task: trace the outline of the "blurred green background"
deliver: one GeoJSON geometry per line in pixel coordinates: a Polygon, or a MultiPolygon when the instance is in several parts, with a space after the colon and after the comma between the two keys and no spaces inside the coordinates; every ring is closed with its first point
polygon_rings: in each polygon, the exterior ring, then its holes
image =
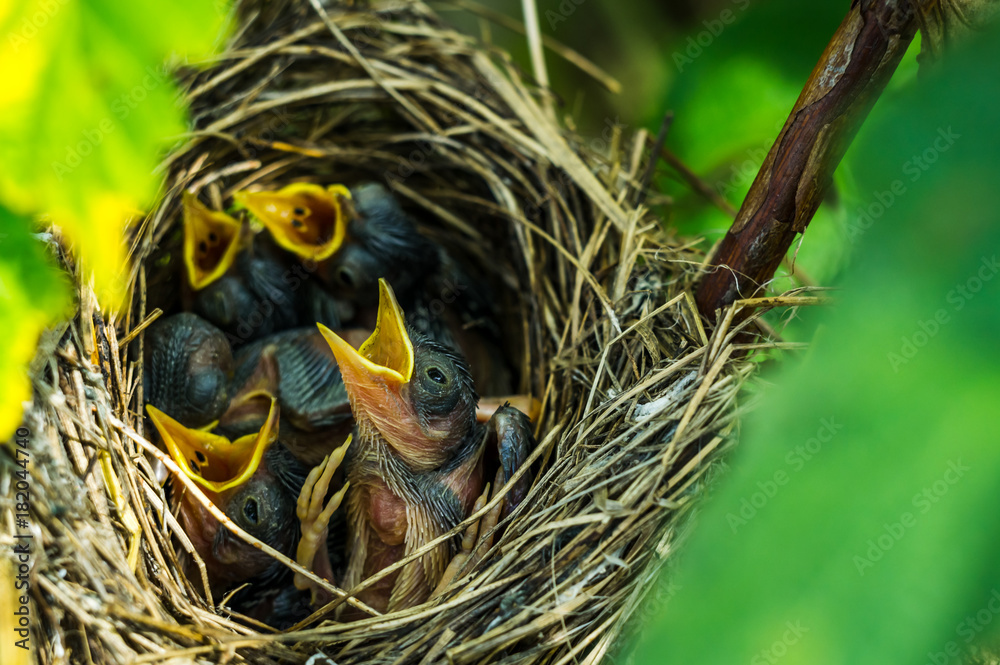
{"type": "MultiPolygon", "coordinates": [[[[655,137],[666,111],[674,114],[666,146],[734,208],[738,208],[811,70],[851,4],[842,0],[818,0],[807,3],[784,0],[667,0],[663,2],[617,2],[613,0],[537,0],[541,32],[586,56],[622,84],[621,93],[611,93],[586,73],[552,52],[545,53],[549,77],[561,104],[557,111],[585,136],[598,139],[615,125],[628,134],[643,126],[655,137]]],[[[853,176],[854,152],[839,167],[833,188],[811,224],[806,240],[793,248],[790,258],[809,282],[826,286],[834,282],[851,257],[850,229],[863,196],[853,176]]],[[[668,166],[661,163],[657,173],[659,187],[673,198],[675,204],[658,212],[682,234],[703,236],[705,250],[723,236],[733,218],[695,192],[668,166]]],[[[532,70],[524,35],[489,22],[469,7],[485,6],[491,11],[520,19],[523,11],[519,0],[492,0],[475,6],[470,0],[457,0],[460,4],[438,3],[449,20],[511,52],[528,75],[532,70]]],[[[917,71],[918,36],[883,96],[887,101],[913,84],[917,71]]],[[[813,332],[798,320],[780,321],[778,314],[767,319],[792,340],[808,340],[813,332]]],[[[771,287],[777,293],[802,284],[788,276],[788,264],[781,267],[771,287]]]]}
{"type": "Polygon", "coordinates": [[[995,112],[1000,96],[1000,51],[994,32],[967,44],[926,75],[898,87],[878,105],[849,155],[858,194],[848,205],[853,257],[835,282],[843,288],[836,307],[807,314],[822,327],[808,356],[770,373],[761,408],[747,418],[729,476],[708,503],[682,559],[677,592],[640,645],[636,663],[952,663],[984,648],[992,655],[1000,619],[1000,569],[997,565],[1000,524],[992,508],[1000,497],[1000,443],[994,414],[1000,401],[999,280],[1000,139],[995,112]]]}

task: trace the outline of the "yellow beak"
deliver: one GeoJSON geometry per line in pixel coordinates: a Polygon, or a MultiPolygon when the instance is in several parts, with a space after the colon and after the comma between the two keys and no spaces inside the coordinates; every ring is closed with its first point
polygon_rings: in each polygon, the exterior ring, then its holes
{"type": "Polygon", "coordinates": [[[330,346],[343,374],[364,374],[395,385],[407,383],[412,376],[414,357],[412,344],[406,331],[404,315],[391,288],[384,279],[379,279],[380,299],[375,330],[357,351],[344,339],[321,323],[317,325],[330,346]]]}
{"type": "Polygon", "coordinates": [[[391,289],[384,279],[379,279],[380,299],[375,332],[356,350],[341,337],[321,324],[316,324],[329,344],[336,359],[357,420],[370,419],[384,436],[391,439],[394,432],[404,433],[412,424],[414,416],[412,409],[401,394],[402,389],[411,379],[414,366],[414,353],[411,341],[406,331],[403,313],[391,289]]]}
{"type": "Polygon", "coordinates": [[[210,210],[192,193],[185,191],[183,195],[184,244],[183,253],[190,284],[196,290],[201,290],[222,276],[234,262],[240,246],[240,238],[243,225],[237,220],[223,212],[210,210]]]}
{"type": "Polygon", "coordinates": [[[276,400],[272,397],[267,419],[258,433],[243,436],[233,442],[222,436],[201,430],[187,428],[152,405],[147,405],[147,412],[164,441],[169,452],[184,474],[208,490],[218,493],[239,486],[251,478],[257,470],[266,450],[277,438],[278,433],[279,411],[276,400]]]}
{"type": "Polygon", "coordinates": [[[332,256],[342,245],[346,229],[346,217],[342,201],[351,198],[349,190],[340,184],[325,188],[311,183],[294,183],[279,190],[257,192],[241,191],[234,194],[235,202],[249,210],[268,229],[277,243],[284,248],[307,260],[320,261],[332,256]]]}

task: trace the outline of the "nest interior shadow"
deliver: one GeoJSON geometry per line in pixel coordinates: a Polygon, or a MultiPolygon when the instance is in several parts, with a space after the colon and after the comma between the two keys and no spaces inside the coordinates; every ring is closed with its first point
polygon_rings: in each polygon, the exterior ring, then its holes
{"type": "Polygon", "coordinates": [[[80,313],[44,345],[33,368],[36,393],[25,419],[40,436],[39,535],[45,546],[33,572],[41,662],[99,662],[240,662],[304,662],[320,651],[337,663],[599,662],[647,599],[705,473],[729,440],[739,388],[751,368],[733,352],[740,327],[703,324],[689,292],[705,256],[667,231],[655,213],[669,202],[642,185],[650,160],[648,136],[613,137],[611,150],[600,153],[559,126],[540,91],[504,56],[449,28],[421,3],[362,9],[291,3],[243,3],[238,34],[219,59],[183,74],[194,127],[183,145],[166,159],[167,186],[156,209],[131,229],[131,306],[107,320],[84,280],[80,280],[80,313]],[[223,210],[237,190],[305,182],[350,184],[373,180],[388,185],[426,233],[491,285],[501,304],[503,337],[517,389],[543,401],[532,460],[539,471],[527,499],[502,525],[502,535],[482,560],[462,571],[445,594],[416,608],[348,623],[315,621],[285,634],[229,616],[221,599],[205,600],[200,581],[184,578],[178,563],[187,539],[172,516],[148,456],[152,451],[142,419],[142,329],[152,309],[175,310],[181,273],[181,194],[193,190],[223,210]]]}

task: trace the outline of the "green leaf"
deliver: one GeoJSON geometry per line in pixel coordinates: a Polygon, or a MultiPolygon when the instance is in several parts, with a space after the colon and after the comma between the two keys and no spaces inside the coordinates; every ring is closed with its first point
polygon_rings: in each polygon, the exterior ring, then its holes
{"type": "Polygon", "coordinates": [[[1000,47],[993,33],[946,59],[941,68],[877,109],[853,151],[867,218],[849,213],[859,251],[834,311],[810,313],[824,325],[808,359],[773,376],[764,406],[747,421],[731,473],[700,516],[696,533],[684,551],[680,589],[637,650],[636,663],[866,664],[946,662],[1000,616],[1000,568],[996,567],[1000,522],[993,510],[1000,497],[1000,444],[994,413],[1000,401],[1000,228],[997,224],[1000,139],[994,116],[1000,100],[1000,47]]]}
{"type": "Polygon", "coordinates": [[[70,301],[68,284],[64,274],[56,268],[45,252],[42,245],[30,232],[30,222],[0,206],[0,349],[0,386],[0,441],[8,439],[20,422],[22,402],[29,399],[31,388],[26,369],[33,355],[38,338],[44,328],[65,315],[70,301]]]}
{"type": "Polygon", "coordinates": [[[120,236],[125,219],[151,202],[161,179],[152,173],[165,149],[185,131],[184,113],[164,64],[168,56],[208,53],[220,32],[222,17],[212,2],[188,0],[166,3],[144,1],[123,3],[112,0],[33,0],[15,5],[0,3],[0,31],[7,37],[0,45],[0,71],[5,71],[5,84],[0,91],[0,162],[0,199],[22,214],[46,213],[73,240],[86,264],[95,271],[96,285],[101,293],[120,294],[116,280],[124,254],[120,236]]]}
{"type": "Polygon", "coordinates": [[[0,322],[4,353],[0,362],[0,439],[7,437],[20,419],[20,403],[31,395],[26,370],[41,331],[67,312],[68,288],[31,235],[31,217],[43,215],[60,229],[93,275],[102,304],[112,308],[122,294],[123,226],[127,218],[152,202],[161,180],[153,171],[166,148],[186,129],[184,113],[164,64],[167,58],[209,52],[220,31],[224,6],[201,0],[119,2],[115,0],[33,0],[17,3],[0,0],[0,71],[4,71],[4,84],[0,89],[0,205],[0,322]]]}

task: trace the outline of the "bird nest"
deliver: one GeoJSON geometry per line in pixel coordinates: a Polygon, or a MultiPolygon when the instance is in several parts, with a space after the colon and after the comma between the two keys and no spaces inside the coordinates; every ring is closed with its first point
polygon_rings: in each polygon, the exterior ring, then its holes
{"type": "MultiPolygon", "coordinates": [[[[751,366],[740,351],[740,326],[699,318],[690,290],[706,257],[668,231],[654,213],[670,203],[647,186],[652,143],[644,132],[629,138],[615,134],[601,152],[558,126],[542,91],[530,85],[506,57],[447,27],[422,3],[373,10],[291,2],[241,6],[240,28],[226,52],[207,66],[182,73],[194,126],[184,145],[166,159],[167,185],[157,208],[130,229],[130,306],[107,319],[85,280],[79,279],[79,314],[45,338],[32,370],[36,396],[24,416],[32,446],[34,642],[40,662],[493,663],[599,662],[648,600],[658,573],[675,547],[685,516],[735,424],[737,393],[751,366]],[[170,459],[157,449],[142,415],[143,329],[161,312],[177,308],[182,191],[199,191],[220,210],[237,190],[304,180],[322,183],[385,182],[427,235],[478,269],[501,303],[501,328],[519,391],[542,401],[531,459],[536,475],[527,499],[501,525],[486,555],[460,572],[446,592],[417,607],[341,624],[327,611],[285,633],[234,614],[224,598],[211,598],[204,580],[185,578],[179,560],[194,550],[172,514],[156,466],[170,459]]],[[[481,515],[477,512],[447,535],[454,538],[481,515]]]]}

